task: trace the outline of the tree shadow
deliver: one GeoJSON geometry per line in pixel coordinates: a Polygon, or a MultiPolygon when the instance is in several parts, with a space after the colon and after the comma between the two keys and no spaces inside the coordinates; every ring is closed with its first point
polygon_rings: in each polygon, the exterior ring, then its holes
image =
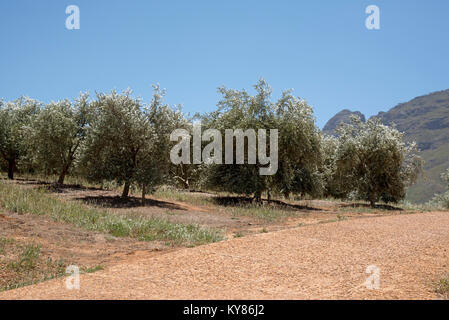
{"type": "Polygon", "coordinates": [[[13,182],[19,185],[29,185],[34,186],[32,185],[43,186],[47,186],[52,184],[53,183],[38,180],[30,179],[18,178],[13,179],[15,180],[8,180],[13,182]]]}
{"type": "Polygon", "coordinates": [[[234,197],[230,196],[224,197],[216,197],[210,198],[214,203],[221,206],[245,207],[264,206],[270,206],[275,209],[290,210],[302,210],[319,211],[323,210],[305,205],[293,204],[287,203],[283,201],[279,200],[270,200],[262,199],[261,202],[256,202],[253,198],[247,197],[234,197]]]}
{"type": "Polygon", "coordinates": [[[79,184],[63,184],[63,185],[56,183],[50,183],[47,188],[49,192],[60,193],[65,193],[71,191],[106,191],[105,189],[94,187],[89,187],[83,186],[79,184]]]}
{"type": "Polygon", "coordinates": [[[53,182],[48,182],[39,180],[19,178],[15,178],[13,181],[19,185],[34,186],[38,186],[37,189],[44,189],[47,191],[57,193],[63,193],[67,191],[72,191],[76,190],[83,191],[106,191],[101,188],[83,186],[79,184],[60,184],[53,182]]]}
{"type": "Polygon", "coordinates": [[[384,204],[376,204],[374,207],[374,208],[369,205],[371,204],[357,203],[352,203],[348,204],[341,204],[340,207],[347,208],[359,208],[376,209],[392,211],[402,211],[405,209],[398,207],[396,207],[384,204]]]}
{"type": "Polygon", "coordinates": [[[123,198],[119,196],[87,196],[83,197],[74,198],[89,205],[90,205],[108,208],[125,208],[148,207],[157,207],[166,209],[177,210],[187,210],[179,205],[169,202],[159,200],[151,199],[146,199],[143,203],[141,198],[135,197],[131,197],[123,198]]]}

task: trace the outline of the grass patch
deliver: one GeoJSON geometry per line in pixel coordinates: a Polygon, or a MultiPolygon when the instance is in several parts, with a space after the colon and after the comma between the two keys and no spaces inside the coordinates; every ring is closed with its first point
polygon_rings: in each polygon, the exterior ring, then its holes
{"type": "Polygon", "coordinates": [[[40,253],[41,248],[39,245],[35,245],[31,244],[32,245],[26,245],[23,250],[21,254],[19,260],[8,263],[8,268],[9,268],[17,272],[29,271],[36,268],[41,252],[40,253]]]}
{"type": "Polygon", "coordinates": [[[409,211],[420,212],[425,212],[438,211],[442,209],[442,208],[435,204],[430,202],[423,204],[417,204],[411,203],[407,201],[405,201],[400,205],[402,209],[409,211]]]}
{"type": "MultiPolygon", "coordinates": [[[[225,208],[232,213],[233,218],[241,216],[247,216],[270,222],[281,220],[281,219],[297,215],[296,210],[285,210],[266,204],[256,204],[243,202],[230,205],[226,205],[217,203],[217,196],[205,195],[198,193],[191,193],[169,188],[161,188],[154,193],[153,195],[157,198],[188,203],[194,205],[214,206],[215,207],[225,208]]],[[[227,198],[225,196],[221,198],[227,198]]]]}
{"type": "Polygon", "coordinates": [[[41,246],[34,244],[30,244],[22,245],[13,240],[0,238],[0,244],[4,253],[0,257],[0,286],[0,291],[10,290],[48,280],[65,275],[66,264],[61,260],[55,261],[50,258],[44,258],[41,254],[41,246]]]}
{"type": "Polygon", "coordinates": [[[81,269],[81,273],[93,273],[99,271],[104,270],[104,267],[100,265],[96,265],[98,266],[88,268],[86,269],[81,269]]]}
{"type": "Polygon", "coordinates": [[[186,225],[178,223],[172,223],[162,219],[154,218],[147,218],[136,215],[118,215],[102,209],[90,208],[77,202],[65,201],[57,198],[49,194],[43,189],[34,189],[26,188],[10,183],[0,182],[0,206],[10,211],[21,214],[25,213],[43,215],[49,215],[53,220],[72,224],[83,229],[108,233],[117,237],[129,237],[144,241],[160,240],[173,245],[179,245],[194,246],[222,240],[223,236],[218,230],[205,228],[195,224],[190,224],[186,225]]]}
{"type": "Polygon", "coordinates": [[[5,252],[7,245],[15,243],[13,239],[0,238],[0,254],[4,255],[5,253],[5,252]]]}
{"type": "Polygon", "coordinates": [[[188,203],[194,205],[214,205],[213,196],[196,193],[192,193],[185,191],[180,191],[176,189],[172,188],[160,188],[154,192],[156,193],[151,194],[156,198],[160,199],[176,201],[188,203]]]}
{"type": "Polygon", "coordinates": [[[270,222],[278,221],[290,217],[297,216],[298,212],[291,210],[282,210],[278,209],[265,205],[247,205],[244,207],[234,207],[230,208],[230,212],[232,213],[233,217],[247,216],[270,222]]]}
{"type": "Polygon", "coordinates": [[[439,281],[437,284],[436,292],[444,296],[444,297],[449,299],[449,275],[444,278],[439,280],[439,281]]]}

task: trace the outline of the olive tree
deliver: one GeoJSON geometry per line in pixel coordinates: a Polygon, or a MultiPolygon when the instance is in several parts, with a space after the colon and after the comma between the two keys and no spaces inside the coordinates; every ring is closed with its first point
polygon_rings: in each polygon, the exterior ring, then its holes
{"type": "Polygon", "coordinates": [[[8,179],[14,179],[14,173],[19,161],[23,161],[29,155],[27,146],[26,131],[26,127],[30,125],[34,118],[38,113],[40,109],[40,103],[27,97],[22,97],[14,101],[0,104],[0,156],[7,162],[8,168],[8,179]]]}
{"type": "Polygon", "coordinates": [[[83,170],[87,178],[94,181],[114,181],[124,184],[122,197],[128,197],[131,184],[136,183],[140,184],[144,192],[147,186],[152,187],[156,184],[161,182],[168,166],[168,154],[167,147],[169,139],[170,122],[173,116],[173,111],[167,106],[162,105],[161,100],[163,93],[156,87],[154,96],[150,106],[143,104],[140,99],[132,98],[130,89],[120,94],[114,91],[109,94],[97,94],[97,100],[93,102],[91,121],[87,133],[82,162],[83,170]]]}
{"type": "MultiPolygon", "coordinates": [[[[225,133],[226,129],[240,129],[244,132],[253,129],[256,133],[260,129],[265,129],[267,133],[273,129],[278,130],[278,169],[274,175],[260,175],[260,169],[267,166],[259,162],[250,164],[246,152],[244,164],[211,164],[207,171],[207,181],[212,188],[240,194],[253,195],[255,200],[260,201],[263,192],[267,192],[269,200],[272,192],[281,193],[287,196],[292,192],[305,194],[317,192],[320,188],[320,176],[317,169],[320,159],[320,138],[319,131],[315,126],[312,108],[303,100],[291,95],[291,91],[285,91],[280,99],[274,103],[271,99],[271,88],[262,78],[254,87],[257,94],[253,96],[244,90],[239,91],[220,87],[219,92],[224,96],[218,104],[218,110],[207,115],[203,119],[202,125],[206,128],[213,128],[225,133]]],[[[273,147],[271,137],[267,142],[265,153],[271,153],[273,147]]],[[[257,143],[256,151],[258,155],[262,146],[257,143]]],[[[233,155],[236,155],[235,147],[233,143],[233,155]]],[[[245,150],[249,150],[248,144],[245,150]]]]}
{"type": "Polygon", "coordinates": [[[274,122],[279,131],[279,168],[277,173],[274,177],[274,185],[275,189],[286,197],[291,193],[302,195],[308,194],[314,196],[322,194],[324,186],[322,174],[319,170],[322,160],[321,148],[322,149],[320,132],[316,125],[312,107],[308,105],[306,101],[292,95],[290,91],[285,91],[279,101],[274,104],[274,122]]]}
{"type": "Polygon", "coordinates": [[[63,184],[66,175],[74,163],[78,159],[80,152],[80,148],[85,138],[86,129],[88,122],[89,111],[88,94],[81,94],[73,104],[68,100],[53,102],[45,106],[33,122],[31,128],[29,137],[31,142],[31,147],[37,163],[47,172],[56,172],[59,176],[58,183],[63,184]]]}
{"type": "Polygon", "coordinates": [[[171,132],[185,123],[185,119],[180,107],[172,108],[169,105],[161,103],[166,90],[161,90],[159,85],[155,85],[152,101],[146,110],[146,115],[148,119],[148,124],[151,128],[153,134],[152,139],[147,141],[147,144],[142,153],[141,159],[137,169],[136,181],[141,187],[143,199],[146,192],[154,190],[156,186],[165,182],[170,178],[170,170],[173,168],[169,158],[170,151],[169,147],[170,143],[170,136],[171,132]]]}
{"type": "Polygon", "coordinates": [[[324,186],[323,196],[328,197],[342,198],[345,193],[343,189],[343,196],[340,188],[341,186],[345,186],[347,184],[343,180],[344,177],[338,176],[336,175],[337,163],[337,151],[339,148],[339,140],[336,136],[324,135],[322,137],[322,149],[321,147],[322,155],[322,165],[320,169],[322,173],[324,186]]]}
{"type": "Polygon", "coordinates": [[[357,198],[368,201],[374,207],[375,203],[381,200],[385,202],[397,202],[405,198],[407,187],[415,183],[422,169],[422,162],[415,143],[405,143],[403,137],[403,133],[399,132],[396,128],[383,125],[378,118],[371,118],[365,124],[358,117],[353,117],[350,124],[341,124],[337,131],[339,138],[338,148],[336,152],[336,167],[334,178],[338,185],[338,193],[340,197],[347,196],[351,193],[355,194],[357,198]]]}
{"type": "MultiPolygon", "coordinates": [[[[169,177],[172,184],[186,190],[192,191],[193,188],[200,189],[204,185],[205,173],[205,167],[203,164],[185,163],[176,163],[178,164],[170,163],[170,173],[169,177]]],[[[184,114],[178,113],[178,117],[174,123],[175,124],[174,129],[183,129],[188,132],[193,133],[194,123],[202,117],[198,114],[191,118],[187,118],[184,114]]],[[[190,144],[190,149],[189,151],[191,160],[193,157],[193,139],[191,139],[190,144]]]]}

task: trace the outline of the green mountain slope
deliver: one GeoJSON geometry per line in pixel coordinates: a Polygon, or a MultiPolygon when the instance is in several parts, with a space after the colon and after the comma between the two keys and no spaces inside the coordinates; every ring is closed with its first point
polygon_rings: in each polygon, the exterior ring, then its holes
{"type": "Polygon", "coordinates": [[[424,170],[424,176],[415,186],[411,187],[408,193],[408,198],[412,201],[420,203],[430,200],[434,194],[444,192],[445,186],[439,175],[449,167],[449,90],[445,90],[418,97],[406,103],[400,104],[387,112],[382,112],[377,115],[385,124],[390,124],[395,123],[400,131],[405,132],[407,141],[413,140],[417,142],[420,150],[425,161],[424,170]]]}

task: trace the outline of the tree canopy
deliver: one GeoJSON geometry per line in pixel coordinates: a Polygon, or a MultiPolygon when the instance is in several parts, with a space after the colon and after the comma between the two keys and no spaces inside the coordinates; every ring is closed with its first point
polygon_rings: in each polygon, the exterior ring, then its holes
{"type": "Polygon", "coordinates": [[[30,153],[27,153],[26,134],[26,127],[30,125],[40,109],[41,104],[37,101],[26,97],[22,97],[14,101],[0,104],[0,156],[8,163],[8,178],[13,180],[15,170],[17,166],[30,153]]]}
{"type": "Polygon", "coordinates": [[[422,160],[418,155],[418,151],[415,143],[404,143],[403,135],[396,128],[383,125],[378,118],[371,118],[365,124],[357,117],[352,117],[352,124],[341,124],[337,130],[338,134],[338,142],[333,161],[335,166],[331,182],[333,194],[338,197],[347,197],[351,195],[358,199],[369,201],[372,206],[380,200],[387,202],[397,202],[405,198],[407,187],[416,181],[422,169],[422,160]]]}
{"type": "MultiPolygon", "coordinates": [[[[293,95],[291,90],[285,90],[277,100],[272,99],[272,90],[265,80],[261,79],[254,85],[254,96],[246,91],[221,87],[217,90],[222,96],[215,111],[189,118],[182,113],[180,107],[172,107],[163,103],[165,91],[154,85],[153,97],[149,103],[133,97],[131,91],[99,93],[91,100],[85,92],[73,101],[63,100],[46,104],[24,97],[10,102],[0,102],[0,167],[7,166],[9,179],[13,179],[16,167],[28,167],[46,174],[58,174],[58,184],[62,184],[69,171],[98,183],[113,181],[123,186],[122,197],[128,197],[132,185],[141,187],[143,197],[161,184],[170,184],[187,188],[202,188],[251,196],[259,202],[265,193],[270,200],[271,195],[323,197],[366,200],[372,205],[379,201],[396,202],[404,199],[408,187],[416,181],[422,169],[422,160],[414,143],[405,143],[403,134],[394,127],[383,125],[376,117],[364,122],[355,116],[349,123],[339,124],[336,137],[323,135],[316,125],[312,107],[304,100],[293,95]],[[188,146],[177,131],[188,134],[188,146]],[[189,161],[173,161],[173,156],[177,159],[194,159],[193,164],[189,161]],[[187,154],[183,154],[184,146],[187,154]]],[[[449,171],[442,176],[449,183],[449,171]]]]}
{"type": "Polygon", "coordinates": [[[75,160],[79,158],[81,146],[86,136],[86,129],[88,122],[90,106],[88,99],[88,94],[81,94],[77,100],[72,104],[69,100],[64,100],[50,103],[44,107],[30,126],[29,134],[30,146],[33,150],[34,157],[37,163],[45,172],[50,173],[56,172],[59,176],[58,183],[63,185],[65,177],[75,160]]]}
{"type": "Polygon", "coordinates": [[[173,127],[177,115],[168,105],[162,105],[161,99],[163,94],[157,86],[150,106],[144,104],[138,99],[132,98],[130,90],[120,94],[114,91],[109,94],[97,94],[97,99],[93,104],[91,120],[87,135],[83,159],[83,166],[86,177],[94,181],[102,181],[106,180],[124,184],[122,196],[127,197],[132,183],[137,183],[145,187],[154,186],[161,182],[168,167],[168,153],[167,149],[169,132],[173,127]]]}
{"type": "MultiPolygon", "coordinates": [[[[285,91],[280,99],[275,102],[271,101],[271,88],[262,78],[254,87],[257,95],[252,96],[244,90],[235,90],[222,87],[218,89],[224,98],[218,103],[218,110],[203,117],[202,124],[204,128],[214,128],[219,130],[224,134],[227,129],[240,129],[244,132],[249,129],[257,130],[264,129],[268,132],[277,128],[279,139],[278,143],[277,170],[274,175],[260,175],[260,169],[267,166],[261,163],[249,164],[248,152],[246,152],[244,164],[229,164],[212,164],[207,173],[209,186],[215,189],[249,195],[253,194],[256,199],[260,201],[261,193],[267,191],[287,194],[291,192],[306,193],[314,193],[319,187],[318,165],[320,160],[320,137],[318,128],[315,126],[312,108],[305,101],[293,96],[290,91],[285,91]]],[[[271,139],[267,139],[267,146],[261,146],[258,142],[256,151],[258,155],[261,147],[266,148],[265,153],[270,154],[270,150],[273,146],[271,139]]],[[[234,156],[236,155],[234,143],[234,156]]],[[[248,151],[248,145],[244,149],[248,151]]]]}

